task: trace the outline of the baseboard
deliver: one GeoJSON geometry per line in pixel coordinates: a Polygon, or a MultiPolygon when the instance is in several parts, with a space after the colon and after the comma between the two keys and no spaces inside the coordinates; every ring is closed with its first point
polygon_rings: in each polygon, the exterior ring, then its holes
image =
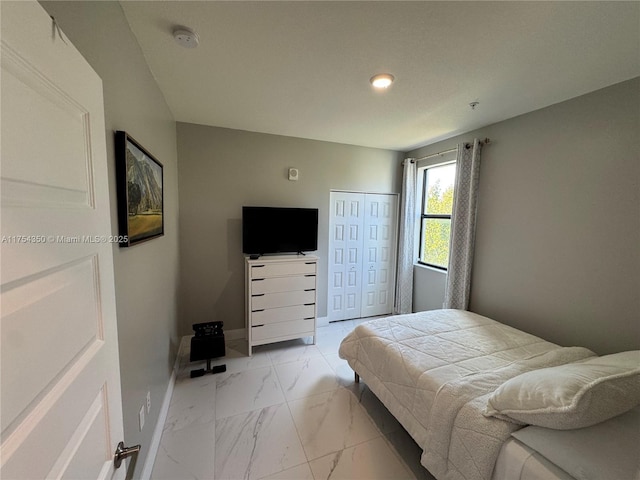
{"type": "Polygon", "coordinates": [[[144,466],[140,476],[140,480],[150,480],[158,450],[161,442],[162,435],[166,421],[171,400],[175,384],[177,372],[179,368],[181,356],[185,343],[185,339],[191,337],[182,337],[174,365],[165,394],[158,419],[154,431],[151,441],[148,454],[145,460],[144,466]]]}
{"type": "Polygon", "coordinates": [[[245,339],[246,337],[246,330],[243,328],[239,329],[229,330],[224,330],[225,340],[230,340],[245,339]]]}
{"type": "Polygon", "coordinates": [[[323,317],[317,317],[316,320],[316,327],[321,327],[330,325],[329,324],[329,320],[327,316],[323,317]]]}

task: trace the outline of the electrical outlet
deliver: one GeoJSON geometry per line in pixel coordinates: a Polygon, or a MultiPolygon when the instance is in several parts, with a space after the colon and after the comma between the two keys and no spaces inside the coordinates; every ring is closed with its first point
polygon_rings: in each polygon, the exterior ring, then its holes
{"type": "Polygon", "coordinates": [[[146,401],[146,413],[148,414],[150,413],[151,403],[151,396],[150,391],[147,392],[146,401]]]}
{"type": "Polygon", "coordinates": [[[144,426],[145,420],[145,416],[144,405],[142,405],[139,412],[139,430],[142,431],[144,426]]]}

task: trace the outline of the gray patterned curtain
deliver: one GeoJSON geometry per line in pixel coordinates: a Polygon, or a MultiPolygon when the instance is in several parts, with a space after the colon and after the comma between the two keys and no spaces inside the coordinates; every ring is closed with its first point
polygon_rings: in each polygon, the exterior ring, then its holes
{"type": "Polygon", "coordinates": [[[412,313],[413,275],[414,253],[414,228],[416,220],[416,210],[415,206],[416,196],[416,162],[412,159],[406,159],[404,162],[404,169],[400,213],[399,251],[398,252],[398,272],[396,286],[396,305],[395,309],[397,314],[412,313]]]}
{"type": "Polygon", "coordinates": [[[473,145],[459,144],[456,166],[456,174],[450,244],[450,250],[444,308],[467,310],[470,296],[472,266],[475,240],[476,212],[480,167],[481,145],[480,140],[474,139],[473,145]]]}

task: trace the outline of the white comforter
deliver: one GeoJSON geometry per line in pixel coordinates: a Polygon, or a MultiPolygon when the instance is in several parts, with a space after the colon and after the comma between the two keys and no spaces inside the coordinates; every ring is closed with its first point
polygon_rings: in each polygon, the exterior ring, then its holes
{"type": "Polygon", "coordinates": [[[488,396],[506,380],[526,371],[562,364],[593,356],[593,352],[581,347],[561,347],[474,313],[455,310],[439,310],[382,318],[361,324],[343,340],[339,352],[412,436],[423,451],[421,462],[437,479],[462,480],[489,480],[501,445],[519,425],[482,415],[488,396]]]}

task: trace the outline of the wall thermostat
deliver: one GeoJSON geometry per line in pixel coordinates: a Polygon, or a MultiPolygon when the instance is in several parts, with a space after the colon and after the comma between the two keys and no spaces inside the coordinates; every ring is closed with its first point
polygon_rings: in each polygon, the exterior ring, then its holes
{"type": "Polygon", "coordinates": [[[288,175],[288,179],[292,181],[297,181],[299,177],[299,170],[296,168],[289,168],[288,175]]]}

